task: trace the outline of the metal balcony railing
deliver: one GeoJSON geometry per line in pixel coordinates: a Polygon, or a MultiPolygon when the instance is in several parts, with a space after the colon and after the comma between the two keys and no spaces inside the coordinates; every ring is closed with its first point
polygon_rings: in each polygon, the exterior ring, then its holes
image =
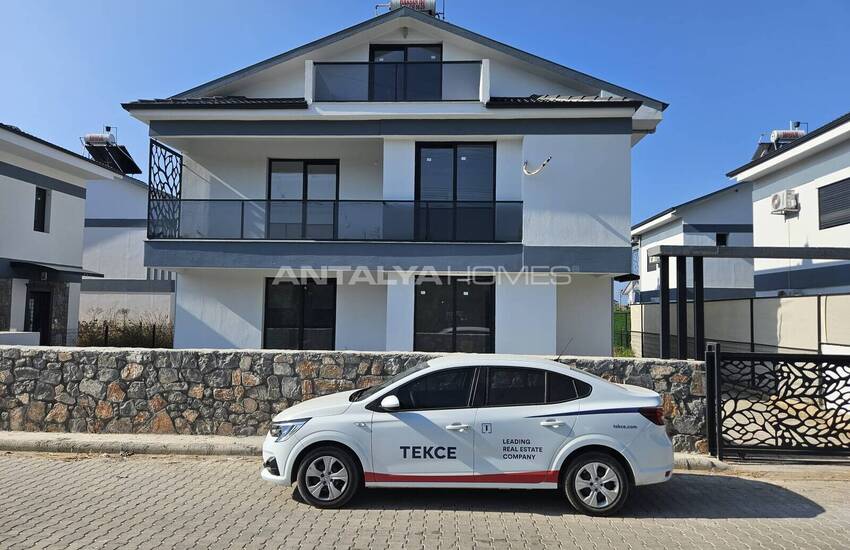
{"type": "Polygon", "coordinates": [[[385,241],[433,242],[520,242],[522,238],[522,203],[518,201],[460,201],[300,200],[158,199],[149,203],[148,238],[155,239],[280,240],[385,241]]]}
{"type": "Polygon", "coordinates": [[[410,101],[478,101],[480,96],[481,61],[445,61],[441,62],[335,62],[314,64],[314,100],[331,102],[350,101],[385,101],[389,102],[410,101]]]}

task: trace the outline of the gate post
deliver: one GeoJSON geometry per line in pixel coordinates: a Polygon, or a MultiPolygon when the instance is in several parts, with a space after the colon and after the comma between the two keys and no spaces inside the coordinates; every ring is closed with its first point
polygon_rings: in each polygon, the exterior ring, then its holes
{"type": "Polygon", "coordinates": [[[719,409],[718,404],[719,396],[717,380],[717,357],[718,351],[716,343],[709,342],[706,346],[705,355],[706,416],[706,436],[708,440],[709,454],[721,460],[719,440],[717,436],[719,430],[717,425],[719,417],[718,413],[719,409]]]}

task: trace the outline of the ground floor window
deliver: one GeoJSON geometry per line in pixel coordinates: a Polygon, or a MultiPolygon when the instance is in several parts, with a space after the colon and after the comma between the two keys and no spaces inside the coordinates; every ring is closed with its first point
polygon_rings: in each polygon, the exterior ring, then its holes
{"type": "Polygon", "coordinates": [[[321,281],[313,280],[296,282],[278,281],[267,279],[265,297],[264,334],[264,348],[276,349],[334,350],[336,292],[336,280],[330,279],[321,281]]]}
{"type": "Polygon", "coordinates": [[[485,353],[494,351],[494,322],[495,286],[493,277],[441,277],[428,276],[419,278],[416,282],[414,312],[414,351],[452,352],[481,352],[485,353]]]}

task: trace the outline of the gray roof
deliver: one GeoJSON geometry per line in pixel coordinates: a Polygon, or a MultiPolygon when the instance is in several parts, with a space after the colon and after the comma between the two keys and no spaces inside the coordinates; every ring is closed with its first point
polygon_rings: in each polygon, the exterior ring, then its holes
{"type": "Polygon", "coordinates": [[[101,163],[65,148],[28,133],[22,130],[17,126],[0,123],[0,129],[8,131],[19,136],[61,152],[76,158],[83,160],[101,168],[120,174],[123,173],[118,169],[103,163],[101,163]]]}
{"type": "Polygon", "coordinates": [[[568,108],[577,107],[581,108],[592,107],[631,107],[637,109],[643,102],[639,100],[607,96],[573,95],[542,95],[534,94],[529,96],[491,97],[486,106],[490,108],[568,108]]]}
{"type": "Polygon", "coordinates": [[[128,111],[150,109],[196,108],[211,109],[236,108],[241,109],[305,109],[309,106],[304,98],[250,98],[243,96],[214,96],[210,97],[188,98],[142,99],[122,104],[123,108],[128,111]]]}
{"type": "Polygon", "coordinates": [[[621,96],[635,98],[656,109],[665,110],[668,104],[644,95],[518,49],[434,17],[404,7],[383,14],[299,47],[172,96],[172,98],[185,98],[198,96],[239,79],[314,50],[337,42],[369,29],[398,18],[407,17],[496,50],[520,60],[569,79],[580,82],[592,88],[604,89],[621,96]]]}
{"type": "Polygon", "coordinates": [[[776,157],[825,133],[846,123],[850,122],[850,113],[847,113],[834,120],[783,146],[766,153],[759,157],[727,173],[727,177],[733,177],[768,160],[776,157]]]}

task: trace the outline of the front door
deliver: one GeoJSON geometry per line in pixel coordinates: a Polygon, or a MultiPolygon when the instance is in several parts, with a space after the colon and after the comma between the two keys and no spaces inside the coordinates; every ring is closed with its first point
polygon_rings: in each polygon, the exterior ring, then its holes
{"type": "Polygon", "coordinates": [[[422,376],[393,392],[402,404],[400,410],[389,412],[374,412],[372,423],[372,462],[374,472],[366,472],[366,480],[370,485],[399,484],[408,486],[420,483],[427,485],[472,482],[474,462],[474,430],[475,409],[471,405],[471,392],[475,368],[458,368],[445,370],[422,376]]]}
{"type": "Polygon", "coordinates": [[[574,435],[573,428],[579,407],[578,393],[573,379],[561,374],[538,369],[514,367],[490,367],[482,374],[479,386],[483,383],[484,391],[477,392],[483,405],[478,411],[475,428],[477,433],[475,471],[479,483],[557,483],[559,473],[553,464],[558,452],[574,435]]]}
{"type": "Polygon", "coordinates": [[[50,317],[51,295],[50,291],[28,291],[27,296],[25,316],[25,330],[29,332],[39,332],[40,336],[39,341],[40,345],[50,345],[50,317]]]}

